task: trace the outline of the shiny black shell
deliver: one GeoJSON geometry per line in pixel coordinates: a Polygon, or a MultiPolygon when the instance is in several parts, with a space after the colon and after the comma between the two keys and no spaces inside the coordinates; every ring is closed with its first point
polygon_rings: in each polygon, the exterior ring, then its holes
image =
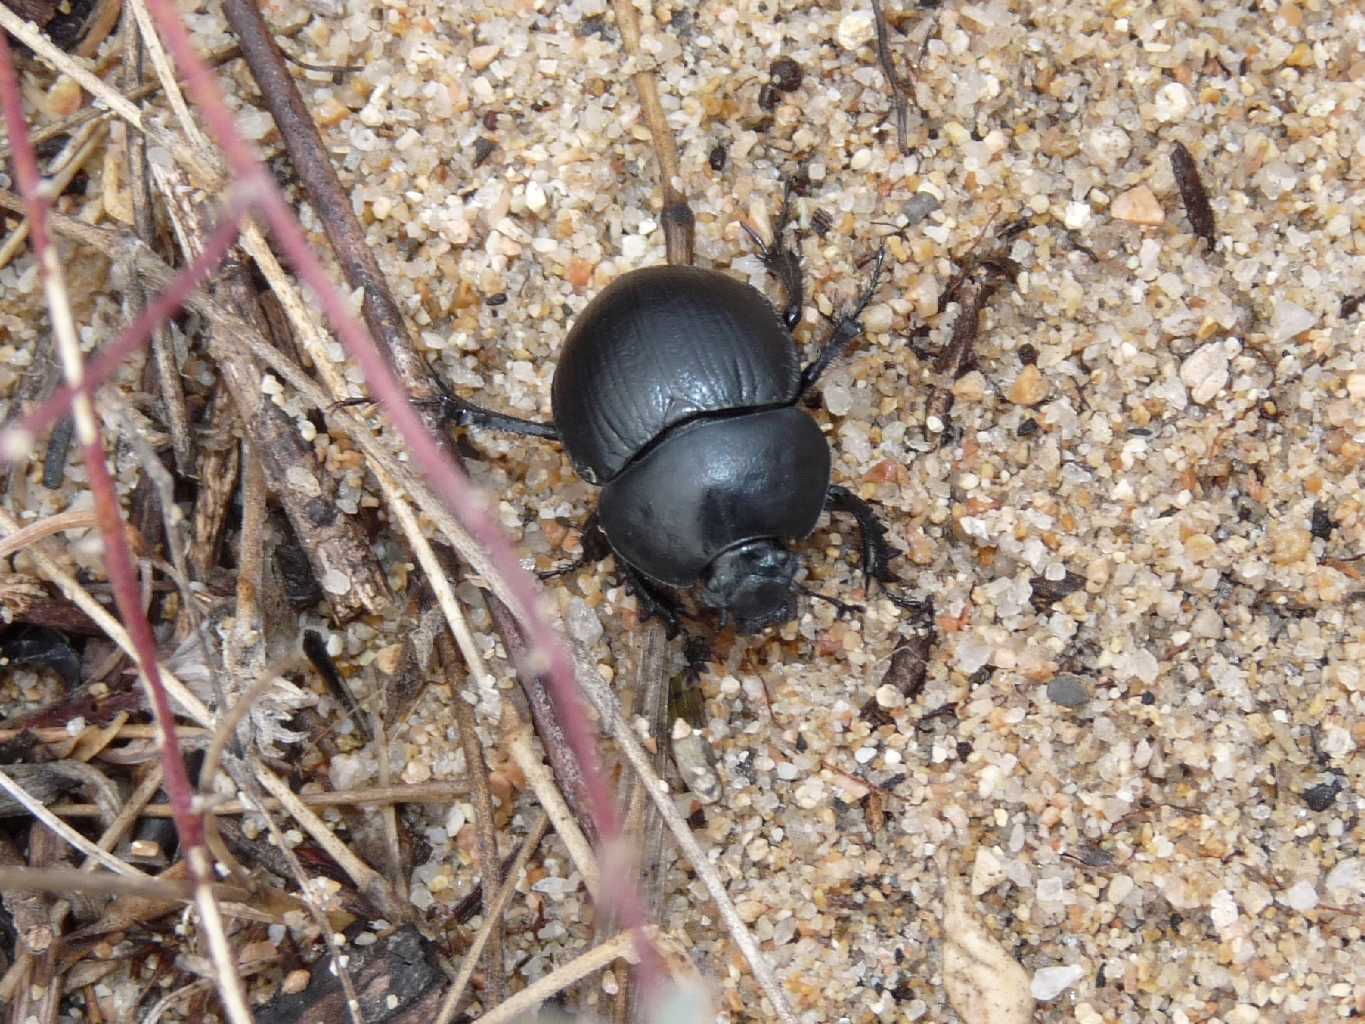
{"type": "Polygon", "coordinates": [[[691,267],[659,266],[628,272],[599,293],[577,318],[562,348],[552,386],[553,421],[578,474],[592,484],[606,484],[671,427],[702,415],[792,404],[799,393],[800,368],[793,340],[768,300],[755,289],[721,272],[691,267]]]}
{"type": "Polygon", "coordinates": [[[603,487],[597,513],[601,530],[618,557],[650,579],[681,589],[702,581],[717,555],[747,541],[769,540],[789,544],[810,534],[823,510],[830,481],[831,456],[827,441],[814,420],[797,406],[802,375],[794,341],[768,300],[757,290],[720,272],[687,267],[663,266],[633,271],[614,281],[583,310],[564,343],[551,391],[555,426],[579,476],[603,487]]]}
{"type": "Polygon", "coordinates": [[[599,523],[615,553],[647,576],[678,588],[696,584],[716,556],[738,544],[762,538],[793,542],[811,533],[823,509],[830,478],[831,458],[828,444],[814,420],[801,409],[788,406],[692,422],[677,428],[604,486],[598,508],[599,523]]]}

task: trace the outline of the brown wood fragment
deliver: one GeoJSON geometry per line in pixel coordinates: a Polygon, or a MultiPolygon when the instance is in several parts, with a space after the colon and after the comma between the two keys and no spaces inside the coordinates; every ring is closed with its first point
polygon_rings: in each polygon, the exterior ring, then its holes
{"type": "Polygon", "coordinates": [[[878,62],[891,94],[895,118],[898,150],[904,155],[910,152],[908,137],[908,109],[907,90],[896,70],[890,49],[888,21],[880,0],[872,0],[876,35],[878,62]]]}
{"type": "Polygon", "coordinates": [[[1182,143],[1176,142],[1172,148],[1171,161],[1173,176],[1181,194],[1188,218],[1195,234],[1206,242],[1208,248],[1211,252],[1216,244],[1214,215],[1203,183],[1193,157],[1182,143]]]}
{"type": "Polygon", "coordinates": [[[4,5],[21,17],[34,22],[41,27],[51,20],[56,12],[58,5],[57,0],[3,0],[4,5]]]}
{"type": "MultiPolygon", "coordinates": [[[[434,947],[411,926],[405,926],[369,945],[347,945],[348,969],[354,982],[361,1007],[361,1018],[369,1024],[430,1024],[441,1001],[446,976],[437,968],[434,947]]],[[[313,965],[309,985],[303,992],[281,996],[255,1011],[256,1024],[328,1024],[349,1019],[341,986],[325,956],[313,965]]]]}
{"type": "MultiPolygon", "coordinates": [[[[386,580],[355,518],[342,513],[335,504],[333,479],[321,468],[310,445],[303,439],[291,418],[262,392],[263,375],[258,367],[211,342],[211,347],[245,428],[252,436],[272,494],[280,501],[337,619],[343,623],[364,612],[381,613],[391,600],[386,580]]],[[[228,260],[219,294],[227,305],[246,312],[250,320],[256,309],[254,288],[243,266],[228,260]]]]}
{"type": "MultiPolygon", "coordinates": [[[[937,635],[932,604],[927,602],[922,613],[916,616],[916,632],[895,650],[880,685],[895,687],[908,703],[917,699],[924,690],[927,680],[929,660],[937,635]]],[[[875,693],[862,706],[860,716],[875,728],[892,723],[893,719],[878,702],[875,693]]]]}

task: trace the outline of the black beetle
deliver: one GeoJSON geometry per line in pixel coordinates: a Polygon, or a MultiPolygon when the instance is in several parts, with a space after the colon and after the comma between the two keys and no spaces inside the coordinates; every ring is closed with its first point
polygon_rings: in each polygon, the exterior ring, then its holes
{"type": "MultiPolygon", "coordinates": [[[[811,533],[823,511],[850,513],[859,524],[866,580],[892,581],[883,529],[869,505],[831,480],[829,443],[800,402],[827,366],[862,332],[857,318],[872,298],[883,260],[879,253],[870,284],[855,310],[835,321],[818,357],[802,369],[790,330],[800,318],[800,270],[793,251],[760,244],[761,257],[787,291],[788,304],[782,318],[762,293],[720,271],[681,266],[657,266],[628,272],[599,293],[577,318],[559,354],[552,386],[553,424],[540,424],[489,411],[449,394],[446,409],[456,423],[503,429],[561,441],[580,477],[603,489],[597,509],[584,531],[583,558],[546,576],[559,575],[613,552],[649,613],[662,613],[673,630],[681,608],[671,592],[701,585],[701,601],[744,632],[755,632],[793,618],[797,592],[819,597],[846,611],[850,606],[802,588],[795,580],[800,560],[791,547],[811,533]]],[[[788,217],[785,201],[778,239],[788,217]]]]}

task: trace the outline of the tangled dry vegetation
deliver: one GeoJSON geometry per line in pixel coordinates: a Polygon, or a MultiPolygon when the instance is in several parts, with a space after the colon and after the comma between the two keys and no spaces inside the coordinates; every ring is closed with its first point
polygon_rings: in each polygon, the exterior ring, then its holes
{"type": "Polygon", "coordinates": [[[0,0],[9,45],[0,244],[0,557],[0,891],[0,1002],[11,1021],[507,1021],[543,1005],[618,1020],[1268,1021],[1365,1015],[1360,916],[1365,899],[1360,466],[1365,449],[1364,17],[1351,2],[1185,3],[706,4],[431,0],[0,0]],[[545,419],[558,341],[587,299],[624,270],[663,261],[720,267],[759,286],[785,185],[808,297],[796,344],[812,347],[885,252],[885,280],[864,313],[861,346],[826,378],[812,411],[836,451],[835,479],[883,510],[904,592],[926,599],[922,615],[868,591],[833,524],[808,541],[808,585],[862,603],[853,617],[816,602],[780,630],[682,650],[602,566],[538,587],[527,572],[572,561],[593,496],[554,444],[450,428],[457,394],[524,418],[545,419]]]}

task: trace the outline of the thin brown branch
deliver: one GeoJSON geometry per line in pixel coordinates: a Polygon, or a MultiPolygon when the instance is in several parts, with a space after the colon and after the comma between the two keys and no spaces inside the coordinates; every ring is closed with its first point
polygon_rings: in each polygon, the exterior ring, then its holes
{"type": "MultiPolygon", "coordinates": [[[[306,806],[314,808],[383,806],[391,804],[422,803],[446,804],[469,796],[469,789],[466,783],[453,781],[366,788],[342,792],[297,794],[297,799],[306,806]]],[[[284,809],[279,800],[267,799],[258,804],[254,801],[248,804],[234,799],[206,807],[206,813],[222,816],[228,816],[284,809]]],[[[99,807],[89,803],[51,804],[51,812],[62,817],[84,818],[99,816],[99,807]]],[[[168,804],[150,804],[142,809],[140,816],[150,818],[171,818],[171,810],[168,804]]]]}
{"type": "Polygon", "coordinates": [[[437,649],[452,693],[451,706],[455,715],[465,758],[466,774],[470,781],[477,839],[480,876],[486,881],[482,888],[483,913],[486,919],[492,918],[496,923],[487,945],[485,960],[487,1003],[497,1005],[507,996],[504,963],[504,931],[500,915],[491,915],[495,895],[493,883],[500,861],[488,773],[474,709],[463,695],[466,673],[462,672],[455,644],[447,633],[437,638],[437,649]]]}
{"type": "MultiPolygon", "coordinates": [[[[544,678],[518,669],[518,680],[529,709],[533,725],[544,749],[556,782],[580,824],[586,830],[591,829],[591,816],[582,771],[573,755],[559,717],[559,712],[544,678]]],[[[510,659],[517,667],[525,664],[526,643],[514,616],[505,604],[495,596],[490,596],[487,602],[494,625],[501,637],[510,659]]]]}
{"type": "MultiPolygon", "coordinates": [[[[151,345],[161,402],[171,436],[176,467],[181,476],[194,476],[195,452],[181,375],[168,325],[162,324],[153,331],[151,345]]],[[[156,228],[146,166],[146,138],[135,131],[127,138],[128,177],[134,228],[141,239],[150,247],[155,248],[156,228]]],[[[141,33],[137,22],[130,18],[125,21],[123,33],[125,85],[131,87],[141,84],[143,78],[141,33]]],[[[146,294],[141,282],[134,275],[128,282],[129,298],[136,313],[140,313],[146,306],[146,294]]]]}
{"type": "MultiPolygon", "coordinates": [[[[227,348],[213,323],[208,332],[209,345],[245,430],[252,436],[272,491],[284,508],[337,619],[347,621],[362,613],[381,613],[391,600],[382,570],[354,518],[327,507],[334,483],[321,467],[312,448],[303,440],[291,418],[263,392],[264,377],[254,359],[227,348]]],[[[206,235],[199,206],[190,201],[174,168],[159,169],[156,176],[183,250],[190,259],[200,255],[206,235]]],[[[239,311],[262,345],[270,344],[261,330],[254,290],[244,266],[231,262],[225,267],[219,291],[226,304],[239,311]]]]}
{"type": "Polygon", "coordinates": [[[672,265],[692,265],[695,255],[695,219],[685,195],[679,188],[680,172],[676,143],[660,102],[657,81],[653,71],[643,65],[639,15],[632,0],[613,0],[614,11],[626,53],[635,67],[632,78],[645,121],[650,131],[659,168],[662,197],[662,223],[664,228],[667,260],[672,265]]]}
{"type": "MultiPolygon", "coordinates": [[[[532,855],[547,832],[550,824],[548,816],[542,813],[536,821],[497,891],[482,925],[465,954],[458,974],[444,1000],[433,1024],[449,1024],[458,1010],[468,984],[481,957],[483,949],[494,929],[494,922],[502,916],[532,855]]],[[[492,881],[492,876],[486,876],[485,884],[492,881]]]]}
{"type": "Polygon", "coordinates": [[[388,350],[392,365],[416,398],[431,398],[436,392],[424,362],[413,347],[401,310],[393,297],[354,210],[349,192],[341,186],[330,156],[283,56],[255,0],[223,0],[223,12],[240,44],[243,56],[278,127],[293,166],[322,225],[350,289],[361,290],[363,297],[362,315],[373,339],[388,350]]]}
{"type": "Polygon", "coordinates": [[[874,16],[876,35],[878,62],[891,93],[896,125],[898,150],[903,154],[909,154],[907,89],[897,73],[890,47],[888,22],[880,0],[871,0],[874,16]]]}

